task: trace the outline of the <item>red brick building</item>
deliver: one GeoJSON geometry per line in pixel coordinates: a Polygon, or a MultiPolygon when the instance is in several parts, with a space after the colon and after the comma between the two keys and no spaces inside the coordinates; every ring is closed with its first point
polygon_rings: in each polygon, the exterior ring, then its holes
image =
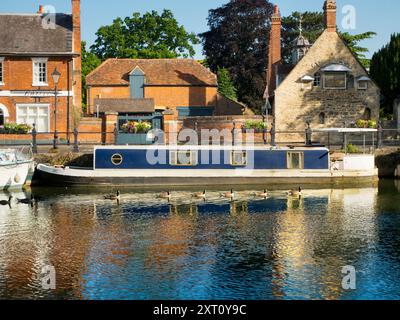
{"type": "Polygon", "coordinates": [[[195,60],[191,59],[109,59],[87,76],[88,113],[100,112],[135,113],[144,113],[168,110],[174,114],[175,118],[191,116],[212,115],[237,115],[243,113],[243,106],[218,94],[217,76],[208,69],[195,60]]]}
{"type": "Polygon", "coordinates": [[[39,12],[34,14],[0,14],[0,125],[7,123],[13,123],[35,125],[38,132],[52,132],[56,129],[60,132],[71,132],[73,128],[73,119],[74,109],[81,110],[81,55],[80,8],[80,0],[72,0],[72,14],[54,13],[45,13],[41,5],[39,12]],[[54,127],[55,111],[55,84],[51,76],[55,69],[61,74],[57,89],[57,128],[54,127]]]}

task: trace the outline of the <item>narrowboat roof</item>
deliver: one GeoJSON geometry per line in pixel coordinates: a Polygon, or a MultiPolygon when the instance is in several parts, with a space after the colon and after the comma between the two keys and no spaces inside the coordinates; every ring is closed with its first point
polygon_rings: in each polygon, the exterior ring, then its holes
{"type": "Polygon", "coordinates": [[[140,146],[142,145],[134,146],[126,146],[122,145],[120,146],[95,146],[93,151],[100,150],[239,150],[270,151],[297,151],[303,151],[320,150],[329,151],[329,149],[324,147],[293,147],[295,148],[287,147],[274,147],[262,146],[238,145],[234,146],[228,145],[217,146],[209,145],[162,145],[140,146]]]}

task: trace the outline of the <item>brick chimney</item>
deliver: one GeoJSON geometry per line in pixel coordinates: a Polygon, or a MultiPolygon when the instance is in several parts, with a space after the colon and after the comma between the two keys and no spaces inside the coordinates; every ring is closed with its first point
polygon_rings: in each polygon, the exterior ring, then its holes
{"type": "Polygon", "coordinates": [[[80,4],[80,0],[72,0],[72,8],[73,30],[73,52],[80,55],[73,59],[73,90],[74,94],[73,103],[74,108],[78,108],[79,112],[81,110],[82,102],[82,92],[81,78],[82,72],[81,49],[81,31],[80,4]]]}
{"type": "Polygon", "coordinates": [[[270,96],[273,95],[276,88],[276,84],[277,66],[281,63],[282,59],[281,52],[281,36],[282,20],[278,5],[275,5],[273,14],[271,17],[271,28],[269,44],[268,72],[268,91],[270,96]]]}
{"type": "Polygon", "coordinates": [[[40,4],[39,9],[37,13],[38,14],[43,14],[44,12],[44,8],[42,4],[41,6],[40,4]]]}
{"type": "Polygon", "coordinates": [[[324,4],[324,17],[325,27],[327,31],[331,32],[335,32],[337,31],[336,26],[336,8],[337,10],[336,0],[326,0],[324,4]]]}

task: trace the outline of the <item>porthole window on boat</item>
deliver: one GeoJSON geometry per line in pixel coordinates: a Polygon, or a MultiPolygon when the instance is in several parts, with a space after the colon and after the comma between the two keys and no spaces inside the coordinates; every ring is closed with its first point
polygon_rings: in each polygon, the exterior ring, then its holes
{"type": "Polygon", "coordinates": [[[246,166],[247,164],[247,152],[243,151],[233,151],[231,154],[231,165],[236,166],[246,166]]]}
{"type": "Polygon", "coordinates": [[[112,164],[115,164],[113,165],[118,166],[122,164],[123,160],[123,158],[121,154],[114,154],[113,156],[112,154],[111,160],[112,164]]]}
{"type": "Polygon", "coordinates": [[[170,154],[170,165],[177,166],[196,166],[198,162],[197,151],[171,151],[170,154]]]}
{"type": "Polygon", "coordinates": [[[288,152],[287,155],[287,165],[288,169],[304,169],[304,153],[302,152],[288,152]]]}

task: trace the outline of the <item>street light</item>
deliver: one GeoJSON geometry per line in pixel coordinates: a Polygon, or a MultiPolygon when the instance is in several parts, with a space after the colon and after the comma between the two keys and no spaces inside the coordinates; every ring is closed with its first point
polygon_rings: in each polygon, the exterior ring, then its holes
{"type": "Polygon", "coordinates": [[[55,95],[54,114],[54,132],[53,147],[54,149],[58,149],[58,141],[57,122],[57,97],[58,93],[57,88],[61,75],[61,73],[55,67],[55,69],[51,75],[55,86],[55,95]]]}

